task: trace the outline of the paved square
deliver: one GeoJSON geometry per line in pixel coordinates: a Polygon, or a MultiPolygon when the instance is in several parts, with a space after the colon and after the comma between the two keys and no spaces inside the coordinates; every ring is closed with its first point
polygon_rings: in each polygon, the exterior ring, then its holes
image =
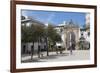
{"type": "Polygon", "coordinates": [[[43,56],[39,58],[38,59],[38,55],[34,55],[32,60],[31,61],[31,56],[26,56],[22,57],[21,61],[22,59],[22,63],[33,62],[33,63],[36,62],[50,62],[63,61],[68,61],[81,60],[89,60],[90,58],[90,50],[74,50],[72,55],[71,56],[70,51],[65,51],[61,54],[57,54],[56,52],[49,52],[49,56],[46,56],[46,52],[42,52],[43,56]]]}

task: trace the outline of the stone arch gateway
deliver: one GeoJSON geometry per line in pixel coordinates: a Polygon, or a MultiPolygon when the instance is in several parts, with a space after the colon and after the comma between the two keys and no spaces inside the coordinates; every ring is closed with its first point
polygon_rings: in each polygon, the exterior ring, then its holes
{"type": "Polygon", "coordinates": [[[67,35],[66,40],[66,44],[67,50],[71,50],[69,49],[75,50],[76,41],[76,37],[74,32],[72,31],[73,32],[69,32],[65,35],[67,35]]]}

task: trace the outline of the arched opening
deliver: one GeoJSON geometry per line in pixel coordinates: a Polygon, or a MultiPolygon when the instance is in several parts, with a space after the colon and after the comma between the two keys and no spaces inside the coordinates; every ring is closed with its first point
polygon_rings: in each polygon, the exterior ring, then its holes
{"type": "Polygon", "coordinates": [[[69,49],[75,50],[76,41],[75,37],[75,33],[73,32],[69,32],[67,33],[66,44],[67,50],[71,50],[69,49]]]}

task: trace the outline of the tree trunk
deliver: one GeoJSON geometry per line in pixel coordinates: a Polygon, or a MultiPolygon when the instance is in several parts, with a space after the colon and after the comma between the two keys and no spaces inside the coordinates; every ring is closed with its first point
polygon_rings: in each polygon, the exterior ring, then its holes
{"type": "Polygon", "coordinates": [[[40,45],[38,45],[38,58],[40,58],[40,45]]]}
{"type": "Polygon", "coordinates": [[[56,46],[56,52],[58,55],[58,48],[56,46]]]}
{"type": "Polygon", "coordinates": [[[34,49],[34,40],[33,43],[33,47],[31,47],[31,61],[33,59],[34,49]]]}
{"type": "Polygon", "coordinates": [[[40,39],[39,37],[38,44],[38,58],[40,58],[40,45],[39,42],[40,44],[40,39]]]}
{"type": "Polygon", "coordinates": [[[49,52],[48,45],[48,40],[46,36],[46,46],[47,52],[47,56],[49,56],[49,52]]]}

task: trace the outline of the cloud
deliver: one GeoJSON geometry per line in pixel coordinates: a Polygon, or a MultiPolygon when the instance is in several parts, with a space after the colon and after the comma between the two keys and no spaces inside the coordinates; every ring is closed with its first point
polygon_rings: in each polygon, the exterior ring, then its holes
{"type": "Polygon", "coordinates": [[[53,21],[51,20],[55,17],[55,13],[51,13],[47,19],[47,23],[53,21]]]}

